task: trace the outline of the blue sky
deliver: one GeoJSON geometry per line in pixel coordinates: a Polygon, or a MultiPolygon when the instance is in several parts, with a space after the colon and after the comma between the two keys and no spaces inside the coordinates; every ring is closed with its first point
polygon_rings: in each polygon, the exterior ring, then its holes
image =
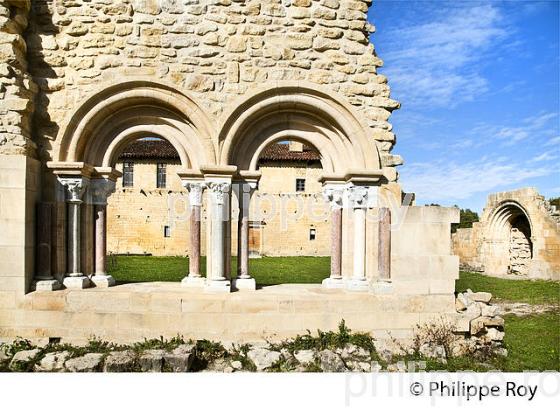
{"type": "Polygon", "coordinates": [[[375,0],[369,12],[369,20],[378,29],[371,38],[379,56],[386,63],[380,72],[388,77],[393,98],[401,102],[403,106],[390,117],[398,140],[393,153],[402,155],[406,163],[399,168],[402,184],[406,192],[416,192],[418,203],[457,204],[462,207],[482,211],[488,193],[534,185],[546,197],[560,196],[560,111],[559,1],[416,1],[375,0]]]}

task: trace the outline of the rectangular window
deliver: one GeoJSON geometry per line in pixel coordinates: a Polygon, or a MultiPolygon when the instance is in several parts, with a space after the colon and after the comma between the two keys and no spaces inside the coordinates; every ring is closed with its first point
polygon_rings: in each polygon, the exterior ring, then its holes
{"type": "Polygon", "coordinates": [[[133,180],[134,164],[131,162],[127,162],[123,163],[123,177],[122,184],[123,182],[123,187],[133,187],[133,180]]]}
{"type": "Polygon", "coordinates": [[[298,179],[300,178],[296,179],[296,192],[301,192],[305,191],[305,184],[306,180],[304,179],[298,179]]]}
{"type": "Polygon", "coordinates": [[[169,238],[171,237],[171,233],[170,226],[164,226],[164,236],[165,238],[169,238]]]}
{"type": "Polygon", "coordinates": [[[316,238],[316,229],[312,229],[314,228],[310,229],[309,238],[310,241],[314,241],[316,238]]]}
{"type": "Polygon", "coordinates": [[[166,164],[164,163],[158,163],[157,166],[157,188],[166,188],[166,164]]]}

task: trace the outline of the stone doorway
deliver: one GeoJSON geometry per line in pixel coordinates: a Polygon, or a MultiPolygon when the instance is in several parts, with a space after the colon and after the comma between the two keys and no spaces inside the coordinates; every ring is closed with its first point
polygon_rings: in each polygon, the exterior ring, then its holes
{"type": "Polygon", "coordinates": [[[509,258],[510,258],[509,273],[519,275],[527,275],[529,271],[529,264],[532,258],[532,248],[530,224],[525,216],[520,215],[515,218],[514,219],[511,224],[509,258]]]}

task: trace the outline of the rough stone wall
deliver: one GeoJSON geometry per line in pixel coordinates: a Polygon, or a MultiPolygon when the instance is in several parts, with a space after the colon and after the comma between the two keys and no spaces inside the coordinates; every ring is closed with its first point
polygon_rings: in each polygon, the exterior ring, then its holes
{"type": "Polygon", "coordinates": [[[30,0],[1,0],[0,5],[0,154],[19,155],[28,155],[33,156],[35,151],[35,145],[31,139],[32,128],[31,123],[33,111],[33,100],[37,89],[28,72],[27,49],[24,33],[28,25],[28,15],[30,7],[30,0]]]}
{"type": "MultiPolygon", "coordinates": [[[[320,166],[307,168],[300,163],[285,162],[282,166],[264,166],[260,168],[262,175],[258,190],[253,196],[250,211],[250,220],[260,224],[258,235],[260,239],[258,253],[264,256],[326,256],[330,254],[330,225],[329,210],[321,194],[321,185],[317,179],[321,172],[320,166]],[[306,192],[295,193],[295,178],[306,178],[306,192]],[[316,240],[309,240],[310,229],[316,229],[316,240]]],[[[108,199],[108,251],[112,253],[150,253],[156,256],[185,256],[189,252],[188,193],[182,186],[176,172],[180,165],[167,163],[167,189],[156,188],[156,161],[136,160],[134,164],[134,188],[122,188],[122,178],[118,178],[116,191],[108,199]],[[163,238],[164,226],[171,226],[171,238],[163,238]]],[[[232,255],[237,253],[237,207],[234,200],[232,205],[234,218],[232,226],[232,255]]],[[[206,235],[207,209],[205,199],[202,211],[202,238],[206,235]]],[[[202,255],[206,254],[206,241],[201,242],[202,255]]],[[[116,168],[122,172],[122,163],[118,162],[116,168]]]]}
{"type": "Polygon", "coordinates": [[[460,257],[462,269],[481,271],[490,276],[503,276],[514,275],[518,277],[560,280],[560,220],[558,212],[533,188],[522,188],[517,190],[490,194],[480,220],[468,229],[458,229],[453,236],[453,252],[460,257]],[[530,237],[529,239],[515,223],[516,214],[527,220],[530,237]],[[508,209],[512,210],[509,214],[508,209]]]}
{"type": "Polygon", "coordinates": [[[389,98],[387,78],[376,73],[381,63],[367,37],[375,28],[365,20],[370,0],[273,0],[251,1],[213,0],[126,0],[117,1],[97,0],[35,0],[33,4],[31,24],[27,37],[30,60],[30,69],[41,88],[37,106],[37,126],[46,157],[50,157],[51,141],[57,138],[59,125],[84,97],[98,90],[103,81],[140,76],[163,80],[191,93],[212,114],[219,114],[253,85],[282,80],[300,80],[322,85],[341,94],[362,113],[371,128],[371,136],[379,141],[384,165],[401,163],[400,157],[389,155],[395,140],[388,119],[392,110],[400,105],[389,98]]]}

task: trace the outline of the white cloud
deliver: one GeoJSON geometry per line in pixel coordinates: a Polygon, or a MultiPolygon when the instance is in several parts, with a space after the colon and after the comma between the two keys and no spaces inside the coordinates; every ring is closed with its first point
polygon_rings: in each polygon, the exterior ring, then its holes
{"type": "Polygon", "coordinates": [[[440,161],[410,164],[404,172],[401,180],[406,192],[415,192],[419,200],[426,202],[447,202],[469,198],[475,194],[490,192],[521,183],[533,178],[559,174],[558,166],[553,167],[549,166],[536,167],[512,162],[507,158],[482,158],[474,161],[462,163],[440,161]]]}
{"type": "MultiPolygon", "coordinates": [[[[500,126],[483,124],[473,128],[471,134],[475,135],[479,138],[489,141],[502,140],[504,146],[510,146],[522,141],[544,136],[555,135],[558,131],[558,124],[556,120],[559,114],[555,112],[541,112],[541,113],[527,117],[522,120],[516,126],[500,126]]],[[[560,138],[553,138],[543,145],[548,146],[560,143],[560,138]]]]}
{"type": "Polygon", "coordinates": [[[550,161],[558,158],[558,155],[554,155],[548,152],[546,152],[542,154],[535,157],[534,157],[532,161],[537,162],[539,162],[550,161]]]}
{"type": "Polygon", "coordinates": [[[504,24],[499,9],[491,5],[470,5],[463,7],[452,7],[446,12],[437,14],[437,21],[425,22],[420,24],[395,29],[389,34],[394,41],[390,48],[397,51],[387,53],[381,56],[387,63],[387,74],[395,91],[395,97],[405,104],[422,104],[434,106],[452,106],[464,101],[470,101],[488,89],[487,80],[481,75],[479,64],[488,57],[486,53],[497,40],[505,38],[510,34],[504,24]]]}
{"type": "Polygon", "coordinates": [[[545,146],[553,146],[560,145],[560,136],[557,136],[552,138],[543,145],[545,146]]]}

